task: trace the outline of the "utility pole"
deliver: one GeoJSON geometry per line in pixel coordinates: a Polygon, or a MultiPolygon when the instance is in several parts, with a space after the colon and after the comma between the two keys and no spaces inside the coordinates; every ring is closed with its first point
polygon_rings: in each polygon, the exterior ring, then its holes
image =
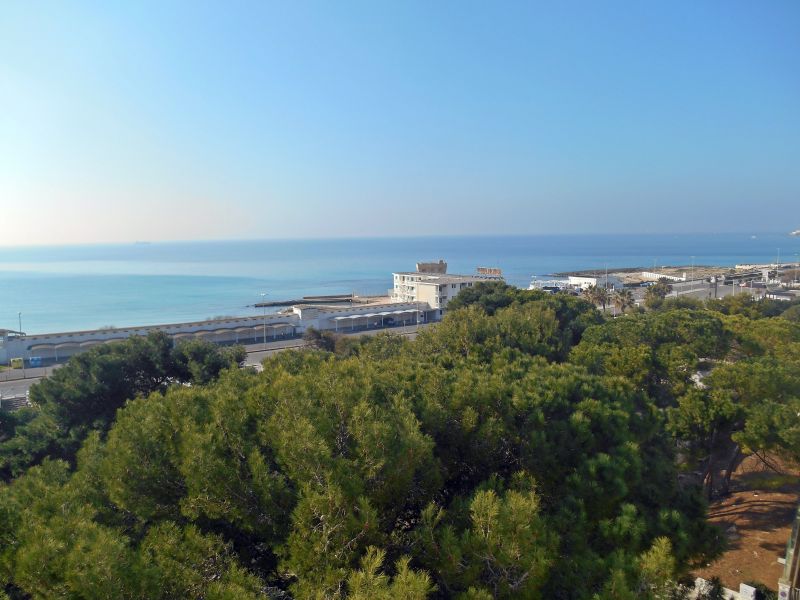
{"type": "Polygon", "coordinates": [[[266,293],[261,293],[260,295],[262,299],[263,317],[263,348],[266,352],[266,305],[265,301],[266,293]]]}
{"type": "Polygon", "coordinates": [[[783,576],[779,579],[779,596],[781,599],[796,598],[800,591],[800,552],[797,546],[798,542],[798,533],[800,533],[800,508],[796,514],[793,528],[788,541],[787,546],[783,576]]]}
{"type": "MultiPolygon", "coordinates": [[[[19,329],[19,334],[21,338],[23,336],[22,325],[22,313],[18,311],[19,329]]],[[[22,354],[22,363],[23,379],[27,378],[26,377],[25,362],[25,354],[23,349],[22,354]]]]}

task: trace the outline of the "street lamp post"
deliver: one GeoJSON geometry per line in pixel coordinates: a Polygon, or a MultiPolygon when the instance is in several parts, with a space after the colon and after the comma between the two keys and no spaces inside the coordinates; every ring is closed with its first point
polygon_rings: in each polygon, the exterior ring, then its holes
{"type": "Polygon", "coordinates": [[[691,258],[691,267],[690,288],[690,296],[693,291],[694,287],[694,261],[695,257],[693,255],[691,258]]]}
{"type": "Polygon", "coordinates": [[[263,347],[266,352],[266,306],[265,301],[266,293],[261,293],[260,295],[262,299],[263,317],[263,347]]]}
{"type": "Polygon", "coordinates": [[[794,279],[795,283],[796,283],[800,282],[800,276],[798,276],[798,270],[800,270],[800,256],[796,252],[795,254],[795,262],[794,279]]]}
{"type": "MultiPolygon", "coordinates": [[[[22,355],[22,363],[23,379],[27,378],[26,377],[25,362],[25,354],[23,350],[22,355]]],[[[22,336],[22,313],[18,312],[19,335],[22,336]]]]}

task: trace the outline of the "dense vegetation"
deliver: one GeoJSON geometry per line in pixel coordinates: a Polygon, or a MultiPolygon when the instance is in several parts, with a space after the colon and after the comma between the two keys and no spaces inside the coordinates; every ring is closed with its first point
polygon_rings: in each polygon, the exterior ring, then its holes
{"type": "Polygon", "coordinates": [[[800,460],[800,326],[794,313],[775,317],[773,305],[737,298],[708,305],[672,306],[668,299],[651,312],[630,314],[608,321],[585,299],[528,292],[495,283],[465,290],[442,323],[421,333],[415,343],[387,334],[357,340],[310,333],[315,349],[285,352],[265,361],[263,373],[234,367],[241,357],[204,346],[177,346],[162,337],[135,339],[80,355],[31,391],[35,407],[4,420],[0,433],[0,579],[9,598],[352,598],[464,598],[630,599],[677,597],[676,583],[696,561],[707,561],[722,549],[719,533],[705,521],[705,496],[725,492],[730,472],[745,454],[800,460]]]}

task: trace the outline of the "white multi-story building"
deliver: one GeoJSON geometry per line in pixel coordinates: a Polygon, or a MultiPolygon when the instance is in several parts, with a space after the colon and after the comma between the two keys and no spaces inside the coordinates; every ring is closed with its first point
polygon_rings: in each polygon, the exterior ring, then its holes
{"type": "Polygon", "coordinates": [[[441,316],[449,301],[457,295],[461,290],[471,287],[476,283],[488,281],[503,281],[502,275],[499,269],[487,268],[479,268],[477,274],[471,275],[446,274],[446,264],[441,261],[437,263],[419,263],[417,272],[401,272],[393,273],[394,288],[389,291],[392,302],[419,302],[426,303],[432,310],[438,312],[437,316],[441,316]],[[436,272],[425,270],[429,265],[436,265],[436,272]]]}

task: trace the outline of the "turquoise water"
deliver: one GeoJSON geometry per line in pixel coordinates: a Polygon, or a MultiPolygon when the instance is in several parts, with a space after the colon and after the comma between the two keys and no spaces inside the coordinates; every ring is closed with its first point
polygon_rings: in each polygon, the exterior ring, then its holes
{"type": "Polygon", "coordinates": [[[450,272],[472,273],[477,266],[500,266],[509,282],[526,287],[532,275],[589,268],[666,265],[689,265],[694,255],[695,264],[731,265],[746,262],[774,262],[779,248],[783,262],[796,261],[800,250],[800,238],[781,234],[718,234],[714,235],[573,235],[494,237],[437,237],[362,239],[201,242],[53,247],[0,247],[0,328],[16,329],[20,311],[25,332],[38,333],[101,327],[169,323],[220,316],[258,314],[253,305],[265,291],[271,299],[296,298],[305,295],[341,293],[382,294],[391,286],[391,271],[414,270],[415,261],[447,259],[450,272]]]}

